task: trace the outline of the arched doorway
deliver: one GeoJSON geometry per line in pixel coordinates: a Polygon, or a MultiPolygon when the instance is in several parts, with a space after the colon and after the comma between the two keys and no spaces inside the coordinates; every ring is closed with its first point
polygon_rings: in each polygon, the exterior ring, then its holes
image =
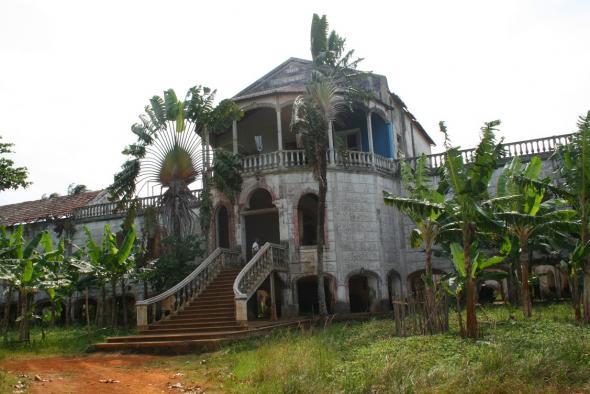
{"type": "Polygon", "coordinates": [[[318,219],[317,215],[318,203],[318,197],[314,194],[308,193],[301,197],[298,204],[298,221],[300,245],[307,246],[317,245],[317,229],[318,219]]]}
{"type": "Polygon", "coordinates": [[[495,280],[486,280],[480,284],[478,292],[478,300],[480,304],[492,304],[499,298],[503,299],[502,285],[499,281],[495,280]]]}
{"type": "Polygon", "coordinates": [[[368,278],[364,275],[357,274],[349,277],[349,296],[350,310],[352,313],[365,312],[369,312],[371,303],[370,300],[370,291],[368,282],[368,278]]]}
{"type": "Polygon", "coordinates": [[[229,216],[228,211],[226,207],[222,205],[217,209],[216,214],[216,233],[217,247],[224,248],[230,248],[229,233],[229,216]]]}
{"type": "Polygon", "coordinates": [[[259,245],[261,246],[268,242],[280,244],[280,236],[278,210],[272,203],[272,197],[268,191],[264,189],[257,189],[252,194],[249,200],[248,209],[243,212],[245,220],[246,249],[246,253],[248,260],[252,258],[252,254],[251,247],[255,240],[258,240],[259,245]]]}
{"type": "MultiPolygon", "coordinates": [[[[317,275],[309,275],[301,278],[297,280],[297,296],[299,308],[299,315],[307,315],[318,314],[319,309],[318,296],[318,287],[317,289],[318,282],[317,275]]],[[[331,280],[329,276],[325,275],[324,278],[324,289],[328,313],[333,313],[334,298],[332,293],[330,284],[331,280]]]]}

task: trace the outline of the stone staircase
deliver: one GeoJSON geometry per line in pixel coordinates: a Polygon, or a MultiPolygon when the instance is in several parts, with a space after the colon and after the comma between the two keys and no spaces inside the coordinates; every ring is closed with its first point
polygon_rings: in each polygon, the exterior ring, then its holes
{"type": "Polygon", "coordinates": [[[151,299],[138,302],[138,334],[129,336],[108,337],[105,343],[91,345],[89,351],[109,351],[163,353],[182,353],[214,350],[222,343],[265,333],[275,328],[307,325],[311,322],[306,320],[274,321],[263,321],[249,322],[236,320],[236,296],[234,286],[241,269],[228,251],[218,249],[184,280],[173,288],[151,299]]]}

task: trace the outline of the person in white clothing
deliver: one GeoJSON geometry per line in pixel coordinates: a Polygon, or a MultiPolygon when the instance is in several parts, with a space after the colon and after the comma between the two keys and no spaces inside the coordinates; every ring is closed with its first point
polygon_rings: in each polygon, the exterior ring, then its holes
{"type": "Polygon", "coordinates": [[[254,256],[259,250],[259,242],[258,238],[256,238],[252,245],[252,255],[254,256]]]}

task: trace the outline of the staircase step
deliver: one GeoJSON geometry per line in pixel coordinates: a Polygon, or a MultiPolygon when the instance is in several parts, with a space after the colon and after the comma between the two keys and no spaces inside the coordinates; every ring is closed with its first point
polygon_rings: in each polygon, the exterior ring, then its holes
{"type": "Polygon", "coordinates": [[[192,317],[180,316],[176,316],[164,321],[155,324],[166,325],[170,324],[189,323],[198,323],[209,324],[217,322],[235,322],[235,314],[230,315],[210,316],[204,317],[206,316],[196,318],[192,317]]]}
{"type": "Polygon", "coordinates": [[[192,327],[172,328],[168,328],[168,326],[162,327],[160,326],[140,331],[140,335],[163,334],[173,334],[208,333],[217,332],[238,331],[246,328],[236,323],[232,325],[218,326],[192,327]]]}
{"type": "Polygon", "coordinates": [[[204,335],[187,334],[181,335],[167,334],[169,335],[139,335],[131,337],[122,337],[106,338],[114,341],[93,345],[88,349],[91,351],[131,351],[153,353],[190,353],[212,351],[217,349],[221,344],[243,338],[264,334],[276,328],[298,327],[302,324],[306,326],[311,324],[311,320],[302,320],[280,323],[275,323],[253,329],[244,329],[236,331],[216,333],[214,338],[204,338],[204,335]]]}
{"type": "Polygon", "coordinates": [[[199,320],[209,318],[216,318],[214,319],[223,318],[230,318],[235,319],[235,312],[236,311],[232,310],[227,311],[203,312],[194,312],[179,314],[170,320],[176,320],[180,319],[187,320],[199,320]]]}
{"type": "Polygon", "coordinates": [[[203,322],[199,321],[189,321],[185,322],[171,321],[164,322],[150,325],[148,329],[150,330],[160,328],[195,328],[210,327],[214,326],[218,327],[225,326],[233,326],[237,325],[237,321],[228,319],[226,320],[212,320],[203,322]]]}
{"type": "Polygon", "coordinates": [[[210,339],[231,338],[242,334],[243,330],[239,330],[227,329],[229,330],[189,333],[159,334],[142,334],[130,336],[116,337],[107,337],[107,343],[145,342],[170,341],[187,340],[210,339]]]}

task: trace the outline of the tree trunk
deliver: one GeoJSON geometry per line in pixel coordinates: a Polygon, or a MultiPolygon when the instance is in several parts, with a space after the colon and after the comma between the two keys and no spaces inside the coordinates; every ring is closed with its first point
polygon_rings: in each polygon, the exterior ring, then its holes
{"type": "Polygon", "coordinates": [[[12,298],[12,294],[13,290],[12,286],[9,286],[5,301],[4,310],[4,314],[2,324],[2,331],[5,344],[8,340],[8,332],[10,320],[10,314],[12,298]]]}
{"type": "Polygon", "coordinates": [[[465,337],[465,329],[463,323],[461,312],[461,311],[460,293],[455,296],[456,300],[456,308],[458,321],[459,327],[459,332],[461,337],[465,337]]]}
{"type": "Polygon", "coordinates": [[[436,316],[435,311],[435,286],[432,268],[432,250],[430,242],[425,240],[425,310],[427,331],[431,334],[437,333],[436,325],[434,321],[436,316]]]}
{"type": "Polygon", "coordinates": [[[520,283],[518,279],[518,273],[517,275],[518,270],[516,266],[516,262],[510,259],[508,270],[507,284],[508,288],[508,299],[511,306],[518,307],[521,305],[520,298],[520,283]]]}
{"type": "MultiPolygon", "coordinates": [[[[590,324],[590,267],[586,262],[586,266],[583,272],[583,296],[584,324],[590,324]]],[[[577,282],[576,285],[577,287],[577,282]]]]}
{"type": "Polygon", "coordinates": [[[580,307],[579,284],[578,274],[575,270],[573,274],[569,278],[569,285],[571,297],[572,306],[574,310],[575,320],[578,324],[582,322],[582,315],[580,307]]]}
{"type": "Polygon", "coordinates": [[[532,304],[530,295],[529,278],[529,255],[526,246],[526,241],[521,241],[521,250],[519,259],[521,268],[521,283],[522,305],[523,313],[525,317],[530,318],[532,315],[532,304]]]}
{"type": "Polygon", "coordinates": [[[71,297],[68,296],[67,300],[66,298],[65,313],[65,323],[66,327],[69,327],[71,323],[71,313],[70,315],[71,307],[71,297]]]}
{"type": "Polygon", "coordinates": [[[50,324],[52,327],[55,326],[56,318],[56,307],[55,300],[52,299],[51,302],[51,317],[50,324]]]}
{"type": "Polygon", "coordinates": [[[112,306],[111,315],[111,327],[114,328],[117,326],[117,309],[116,288],[116,281],[114,278],[111,282],[112,292],[112,297],[111,308],[112,306]]]}
{"type": "Polygon", "coordinates": [[[21,318],[19,326],[19,341],[24,342],[29,342],[30,338],[29,325],[29,319],[28,315],[29,307],[29,299],[28,294],[21,291],[21,314],[20,316],[21,318]]]}
{"type": "Polygon", "coordinates": [[[471,252],[472,238],[475,231],[475,225],[469,222],[463,230],[463,239],[464,253],[465,267],[467,275],[466,288],[466,336],[474,339],[478,337],[478,328],[476,312],[475,297],[476,294],[475,289],[475,281],[471,274],[472,267],[471,252]]]}
{"type": "Polygon", "coordinates": [[[317,160],[319,168],[318,187],[319,191],[317,213],[318,218],[317,225],[317,275],[318,279],[317,283],[318,301],[318,307],[320,316],[326,316],[328,313],[326,302],[326,298],[324,286],[324,276],[323,261],[325,226],[325,210],[327,190],[327,174],[326,149],[316,149],[317,160]]]}
{"type": "Polygon", "coordinates": [[[100,314],[99,327],[102,327],[101,328],[105,326],[106,316],[106,287],[103,283],[101,289],[101,301],[100,314]]]}
{"type": "MultiPolygon", "coordinates": [[[[590,256],[587,256],[584,260],[583,267],[583,291],[582,295],[583,313],[583,320],[585,324],[590,324],[590,256]]],[[[588,200],[582,201],[581,224],[581,229],[580,240],[583,246],[587,244],[589,238],[588,229],[589,223],[587,206],[588,200]]],[[[578,287],[578,282],[574,284],[578,287]]]]}
{"type": "Polygon", "coordinates": [[[84,291],[85,299],[85,309],[86,321],[87,329],[88,341],[90,344],[91,338],[91,327],[90,323],[89,302],[89,291],[87,286],[84,291]]]}
{"type": "Polygon", "coordinates": [[[125,330],[128,330],[128,315],[126,297],[125,279],[122,276],[121,280],[122,300],[123,317],[124,325],[125,330]]]}

